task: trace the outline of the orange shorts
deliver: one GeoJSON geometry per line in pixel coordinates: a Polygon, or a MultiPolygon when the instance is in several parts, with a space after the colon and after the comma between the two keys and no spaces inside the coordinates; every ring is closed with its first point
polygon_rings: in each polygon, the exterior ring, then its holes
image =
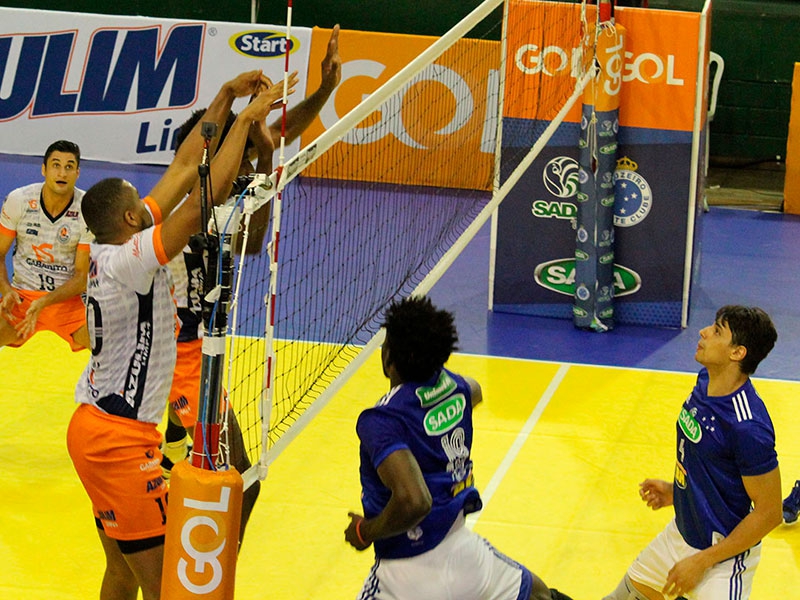
{"type": "Polygon", "coordinates": [[[74,413],[67,431],[67,447],[77,473],[91,501],[94,514],[101,524],[106,535],[111,538],[126,541],[143,540],[165,534],[168,487],[162,475],[160,445],[161,435],[155,425],[104,413],[92,405],[81,404],[74,413]]]}
{"type": "Polygon", "coordinates": [[[202,358],[202,339],[177,343],[177,357],[173,380],[168,400],[170,406],[180,419],[182,425],[188,429],[193,428],[197,420],[199,405],[200,385],[202,358]]]}
{"type": "MultiPolygon", "coordinates": [[[[36,324],[34,333],[44,330],[51,331],[69,343],[72,350],[77,351],[85,348],[75,343],[72,336],[78,329],[86,323],[85,305],[80,296],[75,296],[66,300],[48,306],[41,310],[36,324]]],[[[48,292],[25,290],[14,288],[23,301],[11,310],[13,316],[19,319],[23,319],[32,302],[48,292]]],[[[28,339],[8,343],[12,347],[21,347],[28,339]]]]}

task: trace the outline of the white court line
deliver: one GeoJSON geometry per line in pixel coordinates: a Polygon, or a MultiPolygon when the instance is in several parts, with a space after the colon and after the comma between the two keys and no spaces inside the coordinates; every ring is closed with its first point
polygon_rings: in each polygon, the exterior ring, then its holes
{"type": "MultiPolygon", "coordinates": [[[[481,493],[484,508],[486,507],[524,445],[537,422],[566,375],[570,366],[563,363],[559,368],[538,402],[501,463],[486,487],[481,493]]],[[[467,516],[466,521],[466,526],[472,529],[480,516],[481,511],[467,516]]]]}

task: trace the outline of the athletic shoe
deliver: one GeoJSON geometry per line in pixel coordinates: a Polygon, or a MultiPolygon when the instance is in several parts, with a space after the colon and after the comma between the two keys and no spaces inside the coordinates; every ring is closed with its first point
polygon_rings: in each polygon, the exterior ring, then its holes
{"type": "Polygon", "coordinates": [[[187,435],[180,440],[173,442],[162,442],[161,449],[163,456],[161,464],[163,475],[165,479],[169,480],[172,467],[177,463],[186,459],[189,454],[191,447],[189,443],[189,436],[187,435]]]}
{"type": "Polygon", "coordinates": [[[784,522],[787,524],[795,524],[798,520],[798,515],[800,512],[800,480],[797,480],[794,485],[791,492],[783,501],[782,505],[784,522]]]}

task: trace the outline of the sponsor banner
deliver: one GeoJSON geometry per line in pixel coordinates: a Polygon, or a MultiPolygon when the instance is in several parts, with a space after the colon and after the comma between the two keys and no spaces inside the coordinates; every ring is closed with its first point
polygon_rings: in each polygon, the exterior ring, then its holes
{"type": "MultiPolygon", "coordinates": [[[[697,51],[699,39],[699,14],[667,10],[627,10],[623,7],[615,10],[615,20],[630,33],[626,40],[624,58],[621,65],[620,122],[621,126],[692,131],[697,70],[697,51]]],[[[509,22],[529,19],[527,12],[542,11],[541,4],[546,4],[545,18],[539,20],[539,27],[546,28],[558,23],[563,40],[543,45],[536,40],[545,39],[535,25],[528,31],[512,31],[509,35],[507,70],[507,90],[545,89],[564,85],[563,80],[568,77],[572,86],[582,58],[579,40],[580,6],[567,2],[511,2],[509,22]]],[[[511,117],[529,119],[551,119],[553,115],[532,114],[535,105],[525,101],[522,94],[507,94],[503,114],[511,117]]],[[[580,121],[580,106],[575,106],[566,119],[572,123],[580,121]]],[[[591,6],[587,8],[587,21],[594,22],[595,8],[591,6]]]]}
{"type": "MultiPolygon", "coordinates": [[[[79,143],[83,157],[125,163],[169,164],[176,130],[194,109],[207,107],[223,83],[243,71],[261,69],[273,81],[283,78],[286,47],[290,51],[290,69],[299,71],[300,84],[289,98],[290,107],[306,96],[307,69],[312,29],[295,27],[287,45],[284,28],[280,26],[189,21],[0,8],[3,32],[0,36],[0,129],[3,139],[3,153],[41,155],[49,143],[62,137],[79,143]]],[[[240,98],[233,108],[239,111],[248,101],[240,98]]]]}
{"type": "MultiPolygon", "coordinates": [[[[575,242],[580,233],[577,220],[580,200],[578,151],[580,106],[578,106],[498,208],[493,310],[573,319],[574,296],[576,288],[576,263],[596,259],[599,266],[613,264],[614,318],[619,323],[681,327],[688,219],[699,218],[687,210],[692,170],[691,154],[700,15],[673,11],[616,10],[617,22],[627,29],[621,72],[617,161],[613,170],[614,252],[598,252],[596,258],[575,242]]],[[[539,77],[543,82],[563,76],[582,58],[573,41],[528,48],[527,55],[519,53],[520,46],[509,45],[508,79],[519,86],[526,77],[539,77]],[[530,69],[526,73],[514,58],[524,56],[530,69]]],[[[541,116],[524,112],[522,105],[506,100],[504,125],[501,174],[509,174],[519,148],[531,147],[541,116]]],[[[578,10],[567,3],[547,3],[554,13],[578,10]]],[[[565,40],[573,40],[573,32],[566,31],[565,40]]],[[[526,11],[526,2],[515,8],[526,11]]]]}
{"type": "MultiPolygon", "coordinates": [[[[689,188],[691,146],[689,142],[657,145],[629,143],[621,138],[618,153],[614,206],[615,246],[614,253],[598,254],[598,264],[614,263],[614,319],[620,323],[680,327],[686,234],[686,197],[682,191],[689,188]]],[[[575,247],[578,207],[578,125],[564,124],[563,138],[574,137],[573,145],[547,147],[503,202],[498,211],[493,310],[572,319],[576,277],[575,262],[588,259],[575,247]]]]}
{"type": "MultiPolygon", "coordinates": [[[[484,130],[490,91],[497,86],[496,68],[500,61],[500,42],[463,38],[402,89],[392,102],[376,110],[328,152],[341,154],[352,148],[375,163],[368,168],[369,176],[363,175],[364,161],[316,161],[305,173],[310,176],[474,189],[491,189],[495,130],[484,130]],[[446,110],[430,110],[434,100],[446,110]]],[[[353,31],[341,31],[339,45],[343,64],[341,83],[318,117],[302,135],[302,145],[308,144],[380,87],[432,44],[438,38],[353,31]]],[[[324,58],[329,30],[315,30],[312,41],[308,87],[314,90],[319,83],[319,71],[316,67],[324,58]]]]}

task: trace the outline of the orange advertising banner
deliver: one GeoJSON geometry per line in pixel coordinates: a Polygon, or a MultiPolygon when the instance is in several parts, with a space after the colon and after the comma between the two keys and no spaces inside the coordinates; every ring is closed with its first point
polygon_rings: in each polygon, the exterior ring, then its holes
{"type": "MultiPolygon", "coordinates": [[[[650,9],[616,9],[615,21],[627,30],[622,68],[622,87],[620,93],[620,126],[683,131],[692,131],[698,61],[699,25],[700,15],[696,13],[650,9]]],[[[559,41],[542,46],[543,32],[536,29],[514,30],[514,21],[526,22],[529,18],[525,12],[541,10],[541,2],[515,1],[510,4],[506,90],[560,86],[565,78],[575,79],[582,58],[576,33],[580,26],[580,10],[578,5],[547,1],[547,20],[540,21],[542,28],[553,22],[564,23],[559,41]]],[[[535,114],[536,105],[526,102],[523,95],[510,95],[506,92],[504,116],[526,119],[552,119],[552,115],[535,114]]],[[[580,106],[579,102],[568,115],[567,120],[574,123],[580,121],[580,106]]],[[[594,7],[587,7],[587,19],[593,23],[595,16],[594,7]]]]}
{"type": "MultiPolygon", "coordinates": [[[[327,152],[340,153],[352,150],[373,163],[366,177],[359,160],[317,161],[304,172],[309,176],[473,189],[491,189],[495,131],[484,131],[491,75],[500,65],[500,42],[463,38],[393,97],[392,105],[384,105],[372,113],[354,130],[327,152]]],[[[341,83],[319,115],[302,135],[302,146],[308,144],[413,60],[437,39],[432,37],[341,30],[339,47],[343,65],[341,83]]],[[[330,30],[315,28],[312,35],[308,89],[313,90],[319,86],[320,71],[317,67],[325,56],[330,30]]]]}

